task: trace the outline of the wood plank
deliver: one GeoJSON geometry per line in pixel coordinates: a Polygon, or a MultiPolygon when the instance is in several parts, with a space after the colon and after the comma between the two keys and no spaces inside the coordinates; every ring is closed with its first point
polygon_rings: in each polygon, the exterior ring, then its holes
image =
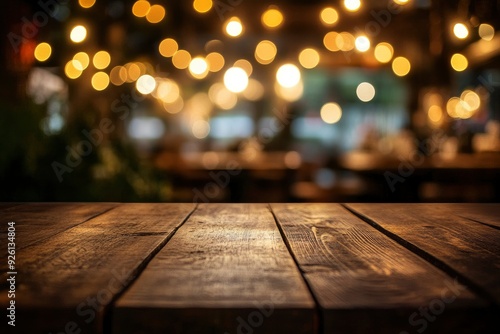
{"type": "MultiPolygon", "coordinates": [[[[16,232],[16,248],[19,250],[44,240],[56,234],[71,228],[105,212],[117,206],[119,204],[105,203],[31,203],[12,207],[1,214],[4,221],[11,221],[15,222],[16,232]]],[[[1,232],[6,232],[6,227],[2,225],[1,232]]],[[[6,256],[6,250],[2,248],[2,254],[6,256]]]]}
{"type": "Polygon", "coordinates": [[[271,204],[272,209],[294,256],[321,308],[323,316],[323,333],[365,333],[414,332],[426,325],[427,332],[452,332],[461,333],[482,330],[491,325],[491,318],[483,313],[488,303],[467,290],[465,286],[458,284],[450,277],[359,219],[337,204],[271,204]],[[418,314],[420,307],[436,306],[432,303],[443,303],[447,311],[434,319],[432,323],[418,314]],[[444,304],[443,295],[449,298],[448,303],[444,304]],[[413,322],[408,321],[413,316],[413,322]]]}
{"type": "Polygon", "coordinates": [[[384,230],[401,238],[404,243],[432,261],[445,270],[461,276],[463,281],[467,281],[477,292],[498,305],[500,301],[500,231],[451,214],[444,205],[412,204],[348,204],[347,206],[384,230]]]}
{"type": "MultiPolygon", "coordinates": [[[[49,332],[56,333],[65,332],[102,333],[104,313],[110,302],[122,291],[149,260],[164,244],[194,208],[194,204],[126,204],[88,221],[57,234],[41,243],[35,244],[18,251],[16,265],[18,272],[16,302],[18,306],[19,332],[49,332]]],[[[0,305],[6,305],[7,292],[3,286],[0,295],[0,305]]],[[[7,271],[2,262],[2,274],[7,271]]],[[[35,224],[33,228],[41,228],[35,224]]]]}
{"type": "Polygon", "coordinates": [[[254,204],[202,204],[170,241],[155,257],[130,288],[116,303],[113,313],[113,333],[252,333],[315,333],[314,302],[282,239],[273,217],[266,205],[254,204]]]}
{"type": "Polygon", "coordinates": [[[437,206],[444,207],[451,212],[458,216],[487,225],[491,226],[495,228],[500,228],[500,204],[496,203],[481,204],[473,203],[455,203],[451,204],[431,204],[437,206]]]}

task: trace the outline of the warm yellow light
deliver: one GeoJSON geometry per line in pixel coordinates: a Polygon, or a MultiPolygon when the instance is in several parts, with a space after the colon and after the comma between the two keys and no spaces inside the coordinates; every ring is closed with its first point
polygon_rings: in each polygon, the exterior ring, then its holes
{"type": "Polygon", "coordinates": [[[207,137],[210,132],[210,126],[208,122],[204,120],[198,120],[193,123],[192,128],[192,132],[194,136],[198,139],[203,139],[207,137]]]}
{"type": "Polygon", "coordinates": [[[263,25],[268,28],[276,28],[280,26],[283,23],[284,19],[283,15],[279,10],[275,8],[272,8],[265,11],[262,16],[261,19],[263,25]]]}
{"type": "Polygon", "coordinates": [[[251,63],[248,60],[244,59],[239,59],[234,63],[233,67],[238,67],[243,69],[247,74],[247,76],[249,76],[251,75],[253,71],[253,67],[251,63]]]}
{"type": "Polygon", "coordinates": [[[152,6],[151,7],[146,16],[147,21],[154,24],[161,22],[164,18],[166,13],[165,8],[160,5],[156,4],[152,6]]]}
{"type": "Polygon", "coordinates": [[[342,51],[350,51],[354,49],[355,45],[355,39],[353,35],[351,33],[347,32],[341,32],[340,34],[336,36],[336,42],[337,48],[341,50],[342,51]]]}
{"type": "Polygon", "coordinates": [[[369,50],[371,44],[369,39],[365,36],[358,36],[355,40],[355,46],[357,50],[361,52],[365,52],[369,50]]]}
{"type": "Polygon", "coordinates": [[[295,86],[300,82],[301,78],[301,74],[299,69],[295,65],[291,64],[286,64],[281,66],[278,70],[276,74],[276,78],[280,86],[287,87],[285,88],[290,88],[295,86]]]}
{"type": "Polygon", "coordinates": [[[110,75],[110,79],[111,83],[117,86],[119,86],[126,82],[127,78],[127,71],[125,67],[121,66],[116,66],[111,70],[110,75]]]}
{"type": "Polygon", "coordinates": [[[454,70],[458,72],[464,71],[468,66],[468,62],[467,58],[464,55],[457,53],[451,57],[451,65],[454,70]]]}
{"type": "Polygon", "coordinates": [[[479,95],[475,92],[471,90],[465,90],[461,95],[460,97],[462,101],[463,101],[469,106],[471,110],[475,111],[475,110],[479,109],[481,103],[479,95]]]}
{"type": "Polygon", "coordinates": [[[393,0],[394,2],[395,3],[399,5],[405,5],[410,1],[408,0],[393,0]]]}
{"type": "Polygon", "coordinates": [[[140,76],[141,74],[141,68],[135,63],[128,63],[124,66],[127,70],[127,82],[133,82],[137,80],[140,76]]]}
{"type": "Polygon", "coordinates": [[[335,9],[331,7],[326,7],[328,8],[325,8],[321,11],[320,16],[322,23],[329,26],[333,25],[337,22],[339,17],[338,13],[335,9]]]}
{"type": "Polygon", "coordinates": [[[330,32],[329,32],[324,36],[323,41],[325,48],[332,52],[339,51],[340,49],[337,45],[337,37],[340,35],[336,32],[332,32],[334,31],[330,32]]]}
{"type": "Polygon", "coordinates": [[[70,39],[75,43],[79,43],[84,41],[87,35],[87,31],[85,27],[81,25],[74,26],[70,33],[70,39]]]}
{"type": "Polygon", "coordinates": [[[490,41],[492,40],[495,34],[495,30],[494,27],[488,24],[481,24],[479,27],[478,31],[479,35],[483,40],[490,41]]]}
{"type": "Polygon", "coordinates": [[[78,61],[81,65],[83,70],[87,68],[90,62],[90,59],[87,53],[83,52],[78,52],[73,56],[73,60],[74,60],[78,61]]]}
{"type": "Polygon", "coordinates": [[[90,8],[95,4],[96,0],[79,0],[79,5],[83,8],[90,8]]]}
{"type": "Polygon", "coordinates": [[[453,30],[454,33],[456,37],[460,39],[464,39],[468,36],[469,32],[468,28],[462,23],[458,23],[454,25],[453,30]]]}
{"type": "Polygon", "coordinates": [[[218,107],[225,110],[229,110],[235,107],[238,101],[238,98],[236,94],[228,90],[223,84],[219,83],[215,83],[210,87],[208,95],[211,101],[218,107]]]}
{"type": "Polygon", "coordinates": [[[209,67],[207,61],[202,57],[196,57],[191,60],[191,61],[189,65],[189,71],[194,78],[198,79],[202,79],[206,77],[209,71],[209,67]]]}
{"type": "Polygon", "coordinates": [[[135,2],[132,8],[132,13],[137,17],[144,17],[147,15],[151,8],[150,4],[148,1],[140,0],[135,2]]]}
{"type": "Polygon", "coordinates": [[[144,95],[146,95],[152,93],[156,87],[156,80],[150,75],[145,74],[145,75],[140,76],[136,82],[136,87],[137,91],[144,95]]]}
{"type": "Polygon", "coordinates": [[[376,45],[374,52],[374,55],[377,60],[382,63],[388,63],[392,59],[394,50],[393,49],[392,45],[388,43],[383,42],[376,45]]]}
{"type": "Polygon", "coordinates": [[[177,98],[174,102],[170,103],[163,102],[163,106],[166,111],[172,114],[175,114],[179,112],[183,109],[184,105],[184,101],[183,101],[182,97],[177,98]]]}
{"type": "Polygon", "coordinates": [[[160,54],[164,57],[172,57],[178,49],[178,44],[174,39],[170,38],[166,38],[160,42],[159,49],[160,54]]]}
{"type": "Polygon", "coordinates": [[[354,12],[359,10],[361,6],[361,1],[359,0],[344,0],[344,4],[345,8],[349,11],[354,12]]]}
{"type": "Polygon", "coordinates": [[[91,80],[92,86],[95,90],[100,91],[101,91],[107,88],[109,84],[110,80],[108,75],[104,72],[98,72],[93,75],[91,80]]]}
{"type": "Polygon", "coordinates": [[[331,102],[322,106],[320,113],[320,115],[322,119],[325,123],[331,124],[335,124],[336,123],[341,119],[342,115],[342,109],[337,103],[331,102]]]}
{"type": "Polygon", "coordinates": [[[244,69],[237,67],[232,67],[225,72],[224,79],[224,84],[228,90],[235,93],[239,93],[243,91],[247,88],[249,80],[247,74],[244,69]]]}
{"type": "Polygon", "coordinates": [[[188,67],[191,61],[191,56],[189,52],[185,50],[179,50],[174,54],[172,58],[172,62],[175,67],[179,69],[184,69],[188,67]]]}
{"type": "Polygon", "coordinates": [[[357,86],[356,93],[358,98],[363,102],[368,102],[372,100],[375,96],[375,89],[373,85],[367,82],[362,82],[357,86]]]}
{"type": "Polygon", "coordinates": [[[235,17],[231,17],[226,23],[225,26],[225,33],[232,37],[237,37],[241,35],[243,31],[243,26],[239,18],[235,17]]]}
{"type": "Polygon", "coordinates": [[[178,85],[175,81],[169,79],[165,79],[160,82],[157,88],[156,93],[156,97],[163,101],[164,103],[171,104],[176,102],[180,97],[180,89],[178,85]]]}
{"type": "Polygon", "coordinates": [[[449,99],[446,106],[447,112],[449,116],[454,118],[458,118],[458,116],[456,113],[457,106],[460,102],[460,99],[457,97],[453,97],[449,99]]]}
{"type": "Polygon", "coordinates": [[[243,93],[243,95],[246,99],[251,101],[255,101],[259,100],[264,96],[265,90],[264,86],[258,81],[254,79],[250,78],[252,79],[249,79],[249,83],[247,88],[243,93]]]}
{"type": "Polygon", "coordinates": [[[224,67],[225,63],[224,57],[219,53],[215,52],[211,52],[213,53],[209,53],[206,57],[206,60],[208,64],[210,73],[211,72],[217,72],[221,70],[224,67]]]}
{"type": "Polygon", "coordinates": [[[302,50],[299,55],[299,62],[304,68],[309,69],[315,68],[319,63],[320,61],[320,56],[318,52],[314,49],[310,48],[305,48],[307,49],[302,50]]]}
{"type": "Polygon", "coordinates": [[[257,46],[255,52],[255,57],[257,61],[261,64],[265,65],[269,64],[273,61],[276,56],[277,52],[277,48],[273,42],[266,40],[262,40],[257,46]]]}
{"type": "Polygon", "coordinates": [[[443,116],[443,111],[440,106],[434,105],[432,105],[428,110],[428,117],[430,121],[434,123],[438,123],[442,120],[443,116]]]}
{"type": "Polygon", "coordinates": [[[284,100],[288,102],[293,102],[297,101],[302,97],[304,90],[304,86],[302,80],[300,80],[295,86],[289,87],[285,87],[276,82],[274,88],[277,95],[284,100]]]}
{"type": "Polygon", "coordinates": [[[407,58],[403,57],[398,57],[393,60],[392,65],[392,69],[394,73],[398,76],[405,76],[409,73],[411,69],[411,65],[409,60],[407,58]]]}
{"type": "Polygon", "coordinates": [[[212,7],[213,5],[213,1],[211,0],[194,0],[193,4],[193,8],[194,8],[196,12],[201,13],[205,13],[209,11],[212,7]]]}
{"type": "Polygon", "coordinates": [[[37,45],[34,51],[34,55],[37,61],[43,62],[47,60],[51,55],[52,51],[50,44],[43,42],[37,45]]]}
{"type": "Polygon", "coordinates": [[[95,68],[100,69],[104,69],[109,66],[111,59],[110,55],[108,52],[104,51],[100,51],[96,53],[93,58],[93,64],[95,68]]]}
{"type": "Polygon", "coordinates": [[[79,61],[75,60],[71,60],[66,63],[64,71],[66,76],[71,79],[75,79],[79,77],[82,74],[83,68],[82,64],[79,61]]]}

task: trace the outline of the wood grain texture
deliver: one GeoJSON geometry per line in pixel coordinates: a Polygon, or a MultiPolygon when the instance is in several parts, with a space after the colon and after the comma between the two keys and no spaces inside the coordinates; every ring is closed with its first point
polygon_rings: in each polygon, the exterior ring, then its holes
{"type": "Polygon", "coordinates": [[[446,205],[410,204],[348,204],[348,207],[367,218],[389,233],[396,235],[411,247],[430,257],[436,264],[446,270],[455,272],[473,285],[489,299],[496,304],[500,304],[500,231],[451,214],[446,205]]]}
{"type": "Polygon", "coordinates": [[[202,204],[169,242],[155,257],[126,293],[116,303],[113,316],[113,333],[252,333],[314,333],[315,327],[314,302],[282,239],[272,215],[266,205],[250,204],[202,204]]]}
{"type": "Polygon", "coordinates": [[[458,284],[450,277],[359,219],[337,204],[272,204],[271,207],[301,270],[322,309],[324,333],[382,333],[407,331],[412,332],[423,328],[425,319],[418,313],[411,323],[409,318],[422,307],[427,307],[446,296],[454,301],[446,304],[446,313],[440,315],[431,323],[426,321],[426,333],[453,332],[462,333],[487,330],[491,327],[491,316],[483,314],[487,303],[467,290],[465,286],[458,284]]]}
{"type": "MultiPolygon", "coordinates": [[[[103,333],[103,315],[108,305],[130,282],[152,255],[162,247],[175,230],[193,210],[194,204],[126,204],[79,225],[72,227],[49,238],[18,251],[16,265],[18,269],[16,302],[19,306],[18,318],[23,320],[15,330],[27,333],[70,332],[95,333],[103,333]]],[[[62,217],[43,211],[26,217],[46,216],[48,220],[62,217]]],[[[6,291],[2,285],[0,300],[2,307],[6,304],[6,291]]],[[[56,212],[65,212],[71,216],[71,209],[56,212]]],[[[43,227],[31,222],[34,229],[43,227]]]]}
{"type": "MultiPolygon", "coordinates": [[[[16,232],[16,245],[17,249],[22,249],[53,236],[53,235],[69,229],[111,209],[119,204],[105,203],[31,203],[11,207],[2,212],[2,217],[3,221],[11,221],[15,222],[16,232]]],[[[6,232],[2,226],[2,232],[6,232]]],[[[5,252],[4,248],[1,252],[5,252]]]]}
{"type": "Polygon", "coordinates": [[[431,206],[438,206],[442,209],[446,209],[456,215],[474,221],[497,228],[500,228],[500,204],[496,203],[483,204],[467,203],[455,203],[451,204],[428,204],[431,206]]]}

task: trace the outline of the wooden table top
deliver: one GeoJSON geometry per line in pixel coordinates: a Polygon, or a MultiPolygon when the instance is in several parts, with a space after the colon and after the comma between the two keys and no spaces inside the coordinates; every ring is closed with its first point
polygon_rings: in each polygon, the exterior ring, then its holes
{"type": "Polygon", "coordinates": [[[0,204],[2,247],[0,307],[4,310],[15,300],[15,327],[9,326],[12,333],[218,333],[223,334],[246,333],[500,333],[500,204],[126,204],[104,203],[46,203],[0,204]],[[15,222],[15,262],[9,269],[7,259],[8,222],[15,222]],[[9,295],[9,289],[15,288],[15,297],[9,295]]]}

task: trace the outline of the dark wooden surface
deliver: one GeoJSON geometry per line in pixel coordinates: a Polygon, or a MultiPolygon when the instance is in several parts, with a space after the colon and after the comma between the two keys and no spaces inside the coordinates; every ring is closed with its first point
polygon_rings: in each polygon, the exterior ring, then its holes
{"type": "MultiPolygon", "coordinates": [[[[34,204],[0,203],[2,219],[1,236],[6,241],[7,222],[16,221],[16,327],[7,329],[13,333],[331,333],[500,333],[500,255],[499,204],[201,204],[140,204],[86,203],[34,204]]],[[[0,306],[5,310],[8,300],[6,247],[2,247],[0,306]]]]}

